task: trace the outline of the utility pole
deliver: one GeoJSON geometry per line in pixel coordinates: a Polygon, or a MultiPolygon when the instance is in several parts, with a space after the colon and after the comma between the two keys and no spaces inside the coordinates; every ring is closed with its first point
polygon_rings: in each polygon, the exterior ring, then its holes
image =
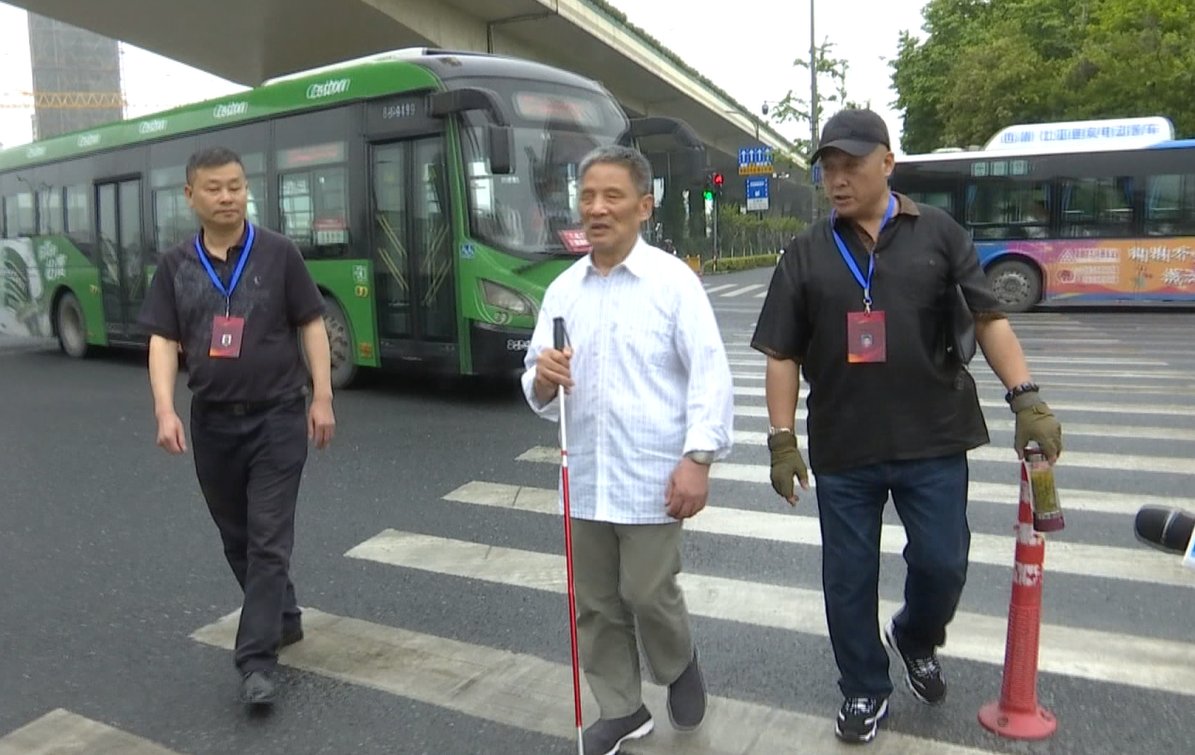
{"type": "Polygon", "coordinates": [[[819,138],[819,125],[818,72],[817,50],[815,28],[815,0],[810,0],[810,58],[811,86],[810,109],[811,130],[809,171],[811,191],[811,219],[815,222],[818,218],[818,191],[816,186],[812,184],[813,168],[812,155],[817,151],[819,138]]]}

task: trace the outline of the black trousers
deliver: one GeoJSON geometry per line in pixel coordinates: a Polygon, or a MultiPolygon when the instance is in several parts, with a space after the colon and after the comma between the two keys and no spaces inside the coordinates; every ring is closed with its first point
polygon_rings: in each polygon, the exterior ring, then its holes
{"type": "Polygon", "coordinates": [[[245,595],[236,639],[235,662],[242,673],[273,668],[277,662],[277,649],[283,630],[299,627],[300,613],[288,572],[294,537],[295,508],[301,475],[308,453],[307,425],[304,396],[300,396],[267,405],[211,404],[194,398],[191,409],[191,434],[197,476],[210,513],[219,530],[227,560],[245,595]]]}

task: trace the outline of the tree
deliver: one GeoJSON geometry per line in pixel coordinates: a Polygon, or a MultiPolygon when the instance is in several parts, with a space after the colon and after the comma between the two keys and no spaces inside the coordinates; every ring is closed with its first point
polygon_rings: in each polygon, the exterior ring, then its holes
{"type": "Polygon", "coordinates": [[[1195,35],[1195,0],[931,0],[923,11],[925,39],[921,42],[907,32],[901,35],[892,68],[897,107],[904,111],[903,148],[909,152],[983,144],[1001,128],[1017,123],[1146,115],[1167,115],[1181,133],[1195,133],[1195,104],[1186,95],[1195,80],[1195,52],[1185,41],[1195,35]]]}
{"type": "MultiPolygon", "coordinates": [[[[816,103],[817,122],[824,125],[827,105],[837,105],[834,110],[846,107],[859,107],[854,103],[848,101],[846,89],[846,78],[849,64],[846,60],[830,57],[834,45],[827,38],[815,51],[818,80],[818,89],[816,103]]],[[[777,123],[794,122],[808,128],[812,125],[813,117],[812,97],[801,97],[795,89],[790,89],[780,100],[770,117],[777,123]]],[[[810,131],[810,136],[796,139],[794,143],[799,157],[807,162],[811,156],[812,136],[810,131]]],[[[810,60],[799,58],[794,61],[794,66],[805,70],[808,81],[810,60]]]]}

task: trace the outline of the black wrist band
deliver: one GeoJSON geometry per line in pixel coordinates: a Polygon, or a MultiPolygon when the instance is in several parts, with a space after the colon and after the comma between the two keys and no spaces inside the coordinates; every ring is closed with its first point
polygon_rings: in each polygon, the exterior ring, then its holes
{"type": "Polygon", "coordinates": [[[1010,403],[1017,397],[1024,394],[1039,391],[1039,387],[1036,383],[1030,382],[1026,382],[1014,387],[1005,394],[1005,401],[1010,403]]]}

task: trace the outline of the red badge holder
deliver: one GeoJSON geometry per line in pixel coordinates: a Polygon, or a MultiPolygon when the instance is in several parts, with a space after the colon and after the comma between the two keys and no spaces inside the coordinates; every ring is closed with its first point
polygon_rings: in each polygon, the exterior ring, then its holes
{"type": "Polygon", "coordinates": [[[862,312],[847,312],[847,346],[848,362],[853,364],[862,363],[886,363],[886,323],[884,311],[871,310],[862,312]]]}
{"type": "Polygon", "coordinates": [[[220,316],[214,316],[213,321],[212,336],[208,355],[213,358],[239,358],[240,354],[244,324],[244,319],[240,317],[220,316]]]}

